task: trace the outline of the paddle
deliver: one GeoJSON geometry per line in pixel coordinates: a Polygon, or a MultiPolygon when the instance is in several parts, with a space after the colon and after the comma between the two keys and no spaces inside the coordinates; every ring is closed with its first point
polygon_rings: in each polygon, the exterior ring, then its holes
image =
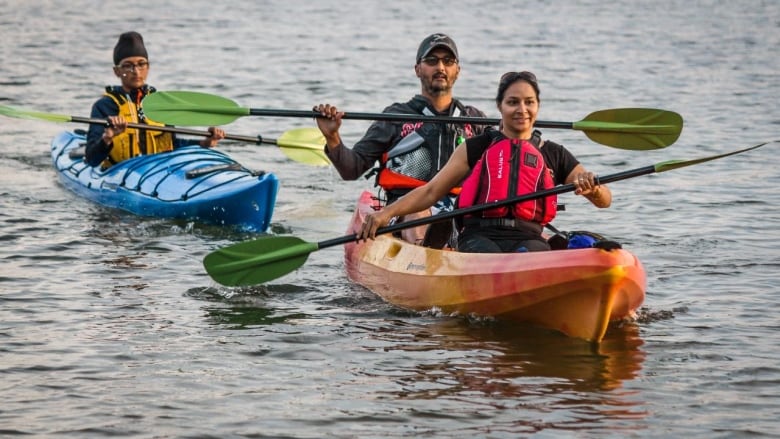
{"type": "MultiPolygon", "coordinates": [[[[583,120],[576,122],[562,122],[536,121],[535,126],[541,128],[551,128],[570,129],[582,131],[593,141],[611,147],[632,150],[646,150],[663,148],[672,144],[678,139],[683,125],[682,117],[677,113],[658,109],[625,108],[596,111],[590,114],[583,120]]],[[[173,91],[152,93],[145,98],[143,104],[145,113],[153,119],[176,125],[191,126],[222,125],[230,123],[242,116],[268,116],[313,118],[322,117],[319,112],[273,109],[241,108],[233,101],[223,97],[197,92],[173,91]]],[[[445,123],[466,123],[486,125],[498,125],[499,119],[472,117],[430,116],[410,114],[375,113],[363,113],[347,112],[343,118],[350,119],[407,122],[431,121],[445,123]]]]}
{"type": "MultiPolygon", "coordinates": [[[[217,250],[207,255],[204,260],[204,266],[209,275],[220,284],[228,286],[252,285],[266,282],[282,276],[302,266],[310,253],[322,249],[359,240],[356,233],[316,243],[307,242],[292,236],[265,236],[255,240],[243,242],[217,250]]],[[[575,187],[572,183],[553,188],[486,204],[473,206],[410,221],[378,229],[377,234],[389,233],[404,229],[442,221],[496,207],[557,194],[574,191],[575,187]]],[[[663,172],[718,159],[752,150],[771,142],[761,144],[727,153],[691,160],[671,160],[644,167],[596,178],[598,184],[605,184],[648,174],[663,172]]]]}
{"type": "MultiPolygon", "coordinates": [[[[256,136],[226,135],[226,139],[258,144],[270,144],[277,145],[286,156],[293,160],[306,164],[316,166],[328,166],[330,162],[323,152],[325,139],[317,128],[296,128],[283,133],[278,139],[264,138],[260,135],[256,136]]],[[[0,114],[11,117],[27,119],[44,120],[55,122],[71,122],[93,124],[108,126],[107,120],[32,111],[4,106],[0,106],[0,114]]],[[[158,131],[177,133],[181,134],[207,137],[212,134],[207,131],[199,131],[169,126],[152,126],[144,124],[129,123],[128,127],[138,129],[152,129],[158,131]]]]}

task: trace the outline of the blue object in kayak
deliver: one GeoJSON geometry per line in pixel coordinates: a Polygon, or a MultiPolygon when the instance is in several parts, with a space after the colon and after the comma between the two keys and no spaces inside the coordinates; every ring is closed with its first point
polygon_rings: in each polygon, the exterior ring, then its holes
{"type": "Polygon", "coordinates": [[[598,241],[595,237],[585,234],[572,233],[569,237],[568,245],[568,249],[590,248],[598,241]]]}
{"type": "Polygon", "coordinates": [[[271,173],[251,171],[220,151],[196,146],[185,147],[168,152],[131,158],[102,171],[99,167],[88,166],[83,160],[83,144],[87,141],[83,135],[68,131],[56,135],[51,144],[51,154],[54,166],[64,186],[81,196],[101,205],[120,209],[142,216],[187,220],[218,225],[235,226],[245,231],[265,232],[270,224],[278,188],[278,179],[271,173]]]}

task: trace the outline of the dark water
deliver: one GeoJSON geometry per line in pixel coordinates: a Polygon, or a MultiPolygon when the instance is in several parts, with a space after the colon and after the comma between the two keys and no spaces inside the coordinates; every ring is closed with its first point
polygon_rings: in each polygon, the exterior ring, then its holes
{"type": "MultiPolygon", "coordinates": [[[[638,322],[611,329],[598,350],[555,334],[512,325],[431,314],[414,314],[393,308],[345,278],[340,247],[314,252],[302,269],[266,285],[242,289],[219,288],[204,272],[201,262],[206,253],[253,235],[202,225],[138,218],[81,201],[59,186],[48,156],[50,138],[75,124],[0,118],[0,437],[698,437],[772,437],[780,426],[780,329],[778,143],[718,161],[613,184],[614,207],[599,212],[574,197],[562,197],[567,209],[556,222],[559,228],[595,230],[620,240],[645,262],[649,292],[638,322]]],[[[258,108],[306,109],[328,101],[351,111],[379,111],[390,102],[408,99],[419,87],[412,69],[417,42],[431,32],[446,30],[458,41],[463,65],[456,95],[497,117],[492,101],[498,77],[507,70],[531,69],[541,78],[543,120],[578,121],[595,110],[624,107],[655,107],[680,112],[687,123],[678,143],[663,150],[640,152],[611,149],[590,142],[581,132],[546,130],[545,136],[567,145],[594,172],[608,174],[672,159],[688,159],[730,151],[780,137],[780,3],[772,1],[511,2],[448,2],[272,1],[215,3],[197,0],[157,2],[0,1],[0,104],[84,117],[103,86],[112,82],[111,51],[119,32],[135,28],[145,35],[152,64],[150,83],[163,90],[195,90],[215,93],[258,108]]],[[[282,184],[272,230],[315,242],[343,235],[356,197],[371,181],[341,182],[334,171],[290,162],[274,147],[225,144],[224,149],[251,167],[276,172],[282,184]]],[[[277,136],[290,128],[313,125],[312,120],[244,117],[225,128],[231,134],[277,136]]],[[[368,123],[346,121],[344,138],[355,141],[368,123]]]]}

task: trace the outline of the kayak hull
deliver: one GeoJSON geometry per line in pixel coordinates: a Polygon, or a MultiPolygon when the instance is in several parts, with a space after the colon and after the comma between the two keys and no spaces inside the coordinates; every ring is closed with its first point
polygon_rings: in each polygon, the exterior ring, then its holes
{"type": "Polygon", "coordinates": [[[63,132],[54,137],[51,146],[52,161],[62,184],[77,195],[104,206],[121,209],[140,216],[179,219],[217,225],[234,226],[247,231],[264,232],[269,227],[278,189],[278,180],[274,174],[248,170],[220,151],[193,146],[182,148],[169,152],[132,158],[115,165],[105,171],[87,165],[79,154],[74,154],[85,142],[85,136],[71,132],[63,132]]]}
{"type": "MultiPolygon", "coordinates": [[[[388,302],[414,311],[439,310],[445,313],[484,316],[533,324],[556,330],[570,336],[598,342],[603,338],[609,323],[633,317],[645,298],[646,276],[642,264],[632,253],[622,249],[608,251],[594,248],[527,253],[476,254],[426,248],[414,245],[386,234],[372,241],[346,244],[345,249],[346,270],[350,279],[368,288],[388,302]]],[[[362,218],[378,206],[370,192],[364,192],[360,199],[348,233],[353,233],[362,222],[362,218]]]]}

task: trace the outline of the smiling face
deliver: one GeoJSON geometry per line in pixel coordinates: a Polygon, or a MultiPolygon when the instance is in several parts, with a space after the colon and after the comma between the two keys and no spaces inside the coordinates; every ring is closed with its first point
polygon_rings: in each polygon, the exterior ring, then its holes
{"type": "Polygon", "coordinates": [[[420,78],[423,95],[430,98],[446,95],[451,95],[453,86],[457,78],[460,71],[460,67],[454,54],[445,48],[436,48],[426,55],[420,62],[415,65],[415,71],[418,78],[420,78]]]}
{"type": "Polygon", "coordinates": [[[149,65],[148,61],[145,57],[137,56],[122,59],[118,65],[113,68],[115,74],[121,81],[123,89],[128,92],[134,89],[140,88],[145,84],[149,70],[149,65]]]}
{"type": "Polygon", "coordinates": [[[503,126],[502,130],[507,137],[514,138],[529,139],[532,134],[534,124],[536,120],[539,108],[539,101],[536,92],[530,83],[524,80],[520,79],[508,86],[498,107],[501,113],[503,126]]]}

